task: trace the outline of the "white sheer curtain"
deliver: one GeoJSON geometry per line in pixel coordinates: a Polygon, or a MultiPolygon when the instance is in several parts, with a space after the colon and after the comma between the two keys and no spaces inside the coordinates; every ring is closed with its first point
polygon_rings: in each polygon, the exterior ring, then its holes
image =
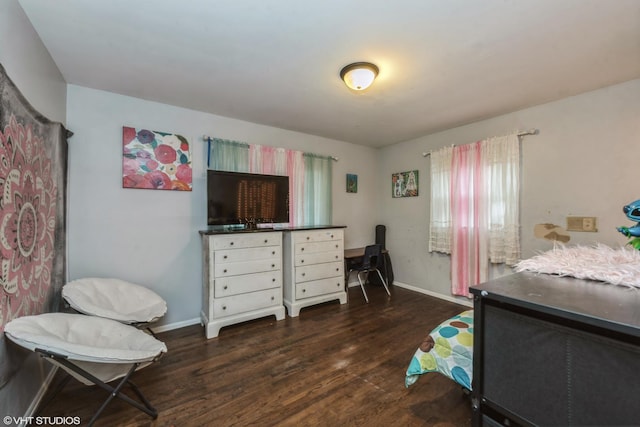
{"type": "Polygon", "coordinates": [[[508,265],[514,265],[520,258],[519,194],[520,190],[520,142],[517,134],[491,138],[484,142],[484,152],[487,174],[486,182],[489,211],[488,223],[489,231],[489,260],[493,263],[504,263],[508,265]]]}
{"type": "Polygon", "coordinates": [[[444,147],[431,153],[431,192],[430,215],[430,223],[429,252],[439,252],[451,254],[451,247],[452,221],[450,206],[450,185],[452,155],[453,147],[444,147]]]}
{"type": "Polygon", "coordinates": [[[456,147],[450,151],[445,148],[431,153],[431,211],[429,250],[451,254],[452,294],[469,296],[469,287],[487,280],[489,263],[515,264],[520,258],[519,192],[520,188],[520,142],[517,133],[456,147]]]}
{"type": "Polygon", "coordinates": [[[208,167],[215,170],[239,172],[249,172],[249,144],[225,139],[214,138],[209,140],[209,161],[208,167]]]}
{"type": "Polygon", "coordinates": [[[305,199],[304,202],[304,218],[303,225],[317,225],[332,224],[332,166],[333,160],[328,157],[305,153],[304,158],[305,179],[304,188],[305,199]]]}

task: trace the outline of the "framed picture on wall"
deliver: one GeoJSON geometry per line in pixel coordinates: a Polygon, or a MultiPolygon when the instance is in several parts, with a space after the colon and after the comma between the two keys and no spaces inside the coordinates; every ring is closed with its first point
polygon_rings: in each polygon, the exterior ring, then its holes
{"type": "Polygon", "coordinates": [[[123,188],[153,189],[160,190],[192,191],[192,166],[190,150],[190,145],[186,138],[180,135],[143,129],[137,129],[130,127],[123,127],[123,188]]]}
{"type": "Polygon", "coordinates": [[[419,170],[411,170],[413,171],[401,172],[392,174],[392,198],[411,197],[418,196],[418,184],[419,170]]]}
{"type": "Polygon", "coordinates": [[[357,180],[358,178],[356,174],[347,174],[346,177],[346,192],[349,193],[357,193],[358,188],[358,184],[357,180]]]}

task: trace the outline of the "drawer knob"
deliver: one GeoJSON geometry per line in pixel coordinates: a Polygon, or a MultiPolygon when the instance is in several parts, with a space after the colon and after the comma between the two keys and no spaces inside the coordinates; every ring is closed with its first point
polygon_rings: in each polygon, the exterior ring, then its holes
{"type": "Polygon", "coordinates": [[[268,243],[268,239],[266,239],[265,238],[264,243],[268,243]]]}
{"type": "Polygon", "coordinates": [[[335,247],[338,248],[339,246],[340,245],[336,244],[335,247]]]}
{"type": "Polygon", "coordinates": [[[330,237],[333,238],[334,238],[334,235],[332,233],[330,237]]]}
{"type": "Polygon", "coordinates": [[[337,287],[340,287],[340,283],[337,283],[337,287]]]}
{"type": "Polygon", "coordinates": [[[306,274],[307,273],[302,273],[303,278],[306,274]]]}
{"type": "Polygon", "coordinates": [[[275,298],[274,296],[271,296],[271,297],[272,302],[275,298]]]}
{"type": "Polygon", "coordinates": [[[227,273],[227,269],[225,269],[224,268],[223,273],[227,273]]]}
{"type": "Polygon", "coordinates": [[[223,259],[227,259],[228,257],[229,256],[225,255],[224,254],[223,259]]]}
{"type": "Polygon", "coordinates": [[[306,249],[303,247],[302,246],[301,251],[304,251],[306,249]]]}
{"type": "Polygon", "coordinates": [[[271,267],[274,268],[275,266],[275,264],[271,264],[271,267]]]}
{"type": "Polygon", "coordinates": [[[339,257],[340,256],[336,255],[335,258],[338,259],[339,257]]]}
{"type": "Polygon", "coordinates": [[[230,246],[233,246],[234,244],[234,242],[230,242],[230,246]]]}
{"type": "Polygon", "coordinates": [[[275,282],[276,280],[276,278],[272,278],[272,282],[275,282]]]}
{"type": "Polygon", "coordinates": [[[228,288],[228,286],[226,285],[222,288],[225,290],[229,289],[228,288]]]}
{"type": "Polygon", "coordinates": [[[306,289],[303,289],[302,292],[305,293],[306,291],[306,289]]]}
{"type": "Polygon", "coordinates": [[[272,255],[275,255],[277,253],[274,251],[272,251],[272,255]]]}
{"type": "Polygon", "coordinates": [[[339,271],[339,268],[336,268],[336,271],[339,271]]]}
{"type": "Polygon", "coordinates": [[[304,260],[302,258],[301,263],[304,263],[304,260]]]}
{"type": "Polygon", "coordinates": [[[308,236],[307,235],[306,240],[309,240],[311,238],[308,236]]]}
{"type": "Polygon", "coordinates": [[[228,308],[225,306],[223,306],[222,309],[225,310],[228,308]]]}

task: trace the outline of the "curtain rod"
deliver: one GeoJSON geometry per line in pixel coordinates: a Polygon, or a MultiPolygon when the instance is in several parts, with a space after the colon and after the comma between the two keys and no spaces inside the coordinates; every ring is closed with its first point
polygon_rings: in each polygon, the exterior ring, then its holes
{"type": "MultiPolygon", "coordinates": [[[[203,141],[210,143],[214,138],[211,137],[207,135],[203,135],[202,137],[203,141]]],[[[334,161],[339,161],[339,158],[335,156],[326,156],[329,158],[334,161]]],[[[208,159],[208,165],[210,159],[208,159]]],[[[249,145],[248,143],[247,145],[249,145]]]]}
{"type": "MultiPolygon", "coordinates": [[[[535,135],[539,134],[539,130],[535,128],[530,129],[525,131],[518,131],[516,135],[520,137],[521,136],[531,135],[535,135]]],[[[431,155],[431,151],[427,152],[423,152],[422,155],[424,157],[430,156],[431,155]]]]}

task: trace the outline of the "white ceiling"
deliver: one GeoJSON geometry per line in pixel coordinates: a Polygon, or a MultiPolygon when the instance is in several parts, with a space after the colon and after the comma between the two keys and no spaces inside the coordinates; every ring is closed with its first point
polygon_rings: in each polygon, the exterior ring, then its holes
{"type": "Polygon", "coordinates": [[[117,93],[247,121],[375,147],[387,145],[628,80],[640,78],[640,0],[187,0],[18,0],[68,83],[117,93]],[[344,86],[338,75],[344,64],[365,60],[379,65],[380,75],[368,92],[355,95],[344,86]]]}

